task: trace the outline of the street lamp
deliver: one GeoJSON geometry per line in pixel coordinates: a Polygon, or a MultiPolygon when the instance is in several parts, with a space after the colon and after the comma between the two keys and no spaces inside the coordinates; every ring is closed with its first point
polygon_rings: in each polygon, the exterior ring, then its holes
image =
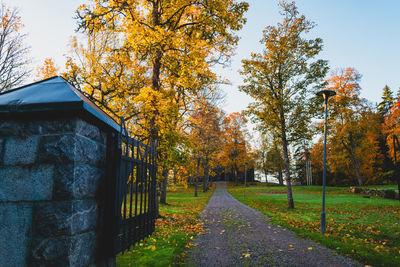
{"type": "Polygon", "coordinates": [[[244,178],[245,178],[244,185],[244,200],[245,198],[246,189],[247,177],[247,166],[248,162],[245,162],[245,171],[244,178]]]}
{"type": "Polygon", "coordinates": [[[323,169],[323,196],[322,203],[321,224],[321,233],[325,233],[326,218],[325,211],[325,196],[326,176],[326,160],[327,154],[326,149],[327,129],[327,119],[328,105],[328,101],[329,97],[336,95],[336,92],[332,90],[329,90],[325,89],[327,90],[322,90],[316,94],[319,96],[323,96],[325,105],[325,113],[324,134],[324,148],[323,169]]]}

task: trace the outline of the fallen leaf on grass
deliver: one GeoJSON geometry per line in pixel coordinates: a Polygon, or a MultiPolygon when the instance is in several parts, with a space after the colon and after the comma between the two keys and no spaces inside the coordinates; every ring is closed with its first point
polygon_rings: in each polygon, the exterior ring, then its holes
{"type": "Polygon", "coordinates": [[[308,247],[308,250],[312,250],[313,248],[312,247],[308,247]]]}
{"type": "Polygon", "coordinates": [[[241,255],[245,258],[247,258],[251,256],[249,253],[244,253],[241,255]]]}

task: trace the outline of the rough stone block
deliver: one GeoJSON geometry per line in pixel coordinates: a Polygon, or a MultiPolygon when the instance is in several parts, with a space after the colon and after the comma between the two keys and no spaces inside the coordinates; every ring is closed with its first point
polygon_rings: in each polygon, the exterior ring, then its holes
{"type": "Polygon", "coordinates": [[[33,239],[30,262],[30,266],[68,266],[85,267],[94,262],[96,246],[96,236],[95,232],[90,232],[71,237],[67,237],[42,239],[33,239]]]}
{"type": "Polygon", "coordinates": [[[96,252],[97,245],[97,241],[95,232],[90,232],[85,234],[79,235],[74,237],[70,249],[69,258],[70,266],[86,266],[94,261],[96,252]]]}
{"type": "Polygon", "coordinates": [[[82,120],[78,119],[77,121],[76,132],[78,134],[88,138],[99,142],[103,144],[106,144],[106,135],[97,127],[82,120]]]}
{"type": "Polygon", "coordinates": [[[0,166],[4,165],[3,164],[3,158],[4,154],[3,153],[4,149],[5,139],[1,138],[0,139],[0,166]]]}
{"type": "Polygon", "coordinates": [[[39,162],[44,163],[63,163],[74,162],[75,156],[75,136],[72,134],[68,134],[64,135],[56,135],[42,136],[40,140],[39,149],[39,162]]]}
{"type": "Polygon", "coordinates": [[[29,235],[31,226],[32,216],[32,208],[30,204],[24,203],[0,203],[0,266],[27,266],[26,262],[30,237],[29,235]]]}
{"type": "Polygon", "coordinates": [[[76,152],[75,162],[78,163],[104,167],[106,160],[106,146],[97,142],[81,136],[76,136],[76,147],[75,154],[76,152]]]}
{"type": "Polygon", "coordinates": [[[89,165],[79,164],[67,164],[65,165],[60,165],[56,170],[54,178],[54,195],[53,195],[55,199],[74,199],[91,198],[95,198],[96,194],[98,191],[100,183],[104,176],[104,170],[89,165]]]}
{"type": "Polygon", "coordinates": [[[46,200],[50,200],[52,198],[53,180],[54,166],[48,165],[33,166],[16,166],[0,167],[0,201],[46,200]]]}
{"type": "Polygon", "coordinates": [[[49,238],[47,239],[34,239],[32,242],[31,257],[30,262],[30,266],[68,266],[68,258],[70,238],[49,238]]]}
{"type": "Polygon", "coordinates": [[[69,134],[65,135],[45,136],[41,137],[39,148],[39,162],[44,163],[72,163],[72,162],[92,165],[97,166],[102,166],[105,164],[106,152],[106,146],[82,136],[69,134]]]}
{"type": "Polygon", "coordinates": [[[95,229],[97,222],[97,214],[98,210],[96,201],[92,200],[80,200],[76,201],[68,201],[44,202],[35,204],[33,216],[33,226],[35,237],[52,237],[64,235],[74,235],[95,229]]]}
{"type": "Polygon", "coordinates": [[[4,159],[4,165],[25,165],[34,163],[36,159],[38,150],[39,138],[38,136],[30,136],[25,138],[21,137],[12,137],[7,139],[5,144],[4,159]]]}
{"type": "Polygon", "coordinates": [[[74,198],[94,198],[99,189],[100,183],[104,178],[105,170],[97,168],[86,165],[77,165],[74,170],[75,179],[74,188],[74,198]]]}
{"type": "Polygon", "coordinates": [[[24,131],[25,124],[24,122],[14,121],[1,121],[0,124],[0,136],[25,136],[24,131]]]}
{"type": "Polygon", "coordinates": [[[53,134],[61,134],[72,133],[75,131],[77,119],[59,119],[57,120],[37,120],[29,121],[27,124],[25,132],[28,134],[34,135],[53,134]]]}

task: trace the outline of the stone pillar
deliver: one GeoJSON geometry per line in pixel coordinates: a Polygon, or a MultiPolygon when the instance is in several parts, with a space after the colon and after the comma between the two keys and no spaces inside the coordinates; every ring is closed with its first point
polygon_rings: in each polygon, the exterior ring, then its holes
{"type": "Polygon", "coordinates": [[[21,117],[21,119],[5,120],[0,121],[0,266],[83,266],[105,264],[98,261],[97,252],[103,205],[101,201],[105,199],[103,190],[106,170],[106,133],[94,125],[76,117],[60,119],[39,119],[33,120],[21,117]]]}

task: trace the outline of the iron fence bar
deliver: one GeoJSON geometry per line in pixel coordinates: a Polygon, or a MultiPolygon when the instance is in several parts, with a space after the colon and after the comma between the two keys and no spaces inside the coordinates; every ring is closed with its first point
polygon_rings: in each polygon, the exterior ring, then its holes
{"type": "MultiPolygon", "coordinates": [[[[153,220],[155,220],[157,215],[156,206],[156,201],[159,201],[155,198],[158,198],[157,193],[156,186],[157,186],[156,182],[157,170],[157,163],[156,165],[157,159],[157,140],[154,141],[153,150],[153,171],[152,188],[153,210],[153,220]]],[[[153,227],[154,229],[154,226],[153,227]]]]}
{"type": "MultiPolygon", "coordinates": [[[[142,159],[141,166],[141,178],[140,197],[140,214],[144,214],[143,209],[143,198],[144,180],[144,174],[145,176],[144,169],[145,152],[144,150],[142,155],[141,153],[141,161],[142,159]]],[[[145,219],[144,221],[144,216],[142,216],[140,222],[140,235],[143,236],[144,236],[144,230],[145,224],[144,226],[145,219]]]]}
{"type": "MultiPolygon", "coordinates": [[[[133,206],[132,207],[133,201],[133,195],[132,197],[133,192],[133,188],[134,170],[135,166],[136,165],[132,164],[132,168],[130,174],[130,183],[129,188],[130,188],[129,192],[130,200],[130,209],[129,218],[132,218],[133,206]]],[[[132,227],[129,227],[129,236],[131,237],[133,234],[132,227]]]]}
{"type": "MultiPolygon", "coordinates": [[[[149,208],[147,202],[150,202],[150,197],[148,196],[149,190],[149,179],[151,179],[151,177],[149,177],[149,168],[148,163],[150,155],[150,151],[149,150],[146,157],[145,166],[145,182],[146,180],[145,192],[144,205],[146,213],[147,215],[149,212],[149,208]]],[[[145,231],[146,229],[146,235],[148,235],[149,231],[149,221],[147,218],[146,223],[145,231]]],[[[148,147],[147,150],[149,149],[148,147]]]]}
{"type": "MultiPolygon", "coordinates": [[[[135,191],[135,217],[139,216],[138,215],[138,192],[139,188],[140,172],[140,161],[138,161],[136,168],[136,172],[135,191]]],[[[137,242],[138,236],[138,231],[136,227],[134,227],[134,242],[137,242]]],[[[136,142],[135,145],[136,154],[132,156],[135,156],[137,160],[139,160],[138,144],[136,142]]]]}
{"type": "Polygon", "coordinates": [[[136,139],[129,137],[124,120],[122,117],[121,122],[121,130],[119,135],[117,149],[119,149],[119,154],[116,158],[117,166],[115,184],[115,204],[114,212],[115,218],[114,245],[114,253],[122,252],[130,248],[136,242],[151,234],[154,230],[155,226],[155,222],[156,172],[156,145],[149,146],[137,141],[136,139]]]}

